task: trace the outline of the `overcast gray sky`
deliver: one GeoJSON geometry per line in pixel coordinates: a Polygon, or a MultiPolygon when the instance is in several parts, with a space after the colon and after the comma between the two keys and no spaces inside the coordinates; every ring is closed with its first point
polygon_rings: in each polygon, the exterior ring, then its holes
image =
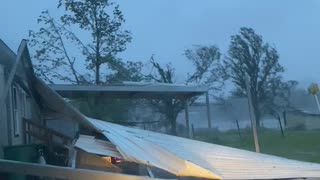
{"type": "MultiPolygon", "coordinates": [[[[240,27],[244,26],[253,28],[264,37],[264,40],[274,45],[279,51],[281,64],[286,68],[285,78],[300,81],[302,86],[307,86],[311,81],[319,82],[320,53],[320,1],[315,0],[204,0],[118,0],[118,1],[127,21],[125,26],[133,33],[133,42],[128,45],[128,49],[120,55],[127,60],[136,60],[147,61],[152,54],[156,54],[156,59],[162,63],[171,62],[176,68],[181,80],[187,72],[192,71],[192,66],[187,63],[183,55],[183,50],[194,45],[216,45],[221,49],[222,53],[226,53],[231,35],[237,33],[240,27]]],[[[53,16],[57,16],[61,13],[56,10],[57,1],[51,0],[31,0],[27,1],[15,0],[3,0],[0,9],[0,37],[12,48],[16,50],[22,38],[27,38],[28,30],[38,28],[36,20],[41,11],[48,9],[53,16]]]]}

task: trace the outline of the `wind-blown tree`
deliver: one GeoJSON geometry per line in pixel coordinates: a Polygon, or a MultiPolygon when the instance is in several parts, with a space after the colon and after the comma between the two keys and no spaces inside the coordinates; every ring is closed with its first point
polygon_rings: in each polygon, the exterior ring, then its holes
{"type": "Polygon", "coordinates": [[[34,60],[36,65],[37,73],[46,80],[52,83],[57,80],[66,81],[79,84],[83,82],[98,84],[105,83],[108,75],[112,74],[113,71],[117,71],[116,67],[122,69],[124,64],[115,56],[120,52],[125,51],[127,43],[131,41],[131,35],[129,31],[123,29],[123,24],[125,20],[120,10],[118,5],[107,0],[60,0],[57,8],[64,8],[65,14],[61,16],[59,20],[52,18],[48,11],[43,11],[37,22],[43,26],[37,31],[30,31],[31,40],[30,45],[36,49],[34,60]],[[77,29],[82,32],[90,35],[90,38],[82,38],[76,35],[75,31],[69,29],[77,29]],[[86,74],[81,73],[79,69],[84,68],[79,64],[86,64],[86,74]],[[75,50],[81,50],[76,54],[75,50]],[[100,71],[103,67],[103,73],[100,71]]]}
{"type": "Polygon", "coordinates": [[[193,65],[194,69],[193,73],[188,75],[188,79],[186,80],[186,84],[190,84],[201,85],[207,86],[210,90],[210,95],[217,99],[223,94],[222,89],[224,85],[224,81],[227,77],[227,76],[223,68],[224,68],[221,62],[221,54],[219,48],[215,46],[205,46],[197,45],[192,48],[185,50],[184,54],[189,62],[193,65]]]}
{"type": "Polygon", "coordinates": [[[279,62],[279,55],[276,49],[267,43],[263,42],[262,36],[256,34],[253,29],[244,27],[240,29],[239,34],[232,36],[227,57],[225,58],[224,65],[228,75],[235,86],[234,96],[247,97],[246,84],[246,78],[250,78],[249,85],[251,90],[253,107],[254,107],[254,113],[256,117],[258,127],[260,123],[261,116],[265,114],[275,114],[279,108],[288,106],[287,102],[289,102],[290,90],[296,83],[292,81],[288,82],[283,81],[281,74],[285,71],[279,62]]]}
{"type": "MultiPolygon", "coordinates": [[[[43,11],[38,19],[38,23],[42,27],[38,30],[29,32],[31,46],[34,51],[33,61],[37,74],[48,83],[64,82],[75,84],[100,84],[119,83],[123,81],[140,81],[143,77],[140,72],[143,64],[140,62],[123,61],[119,58],[117,58],[117,54],[125,50],[127,45],[131,40],[131,33],[123,28],[125,20],[123,15],[120,10],[118,5],[108,0],[59,0],[58,8],[63,8],[66,12],[57,19],[53,19],[48,11],[43,11]]],[[[108,100],[97,97],[92,96],[70,101],[84,113],[92,117],[111,121],[122,120],[127,120],[128,110],[132,102],[121,100],[108,100]],[[115,111],[123,113],[114,113],[115,111]]]]}
{"type": "MultiPolygon", "coordinates": [[[[185,80],[184,84],[187,85],[191,84],[196,85],[201,85],[208,86],[214,92],[220,91],[223,85],[223,80],[224,78],[222,68],[220,61],[220,53],[218,48],[214,46],[194,46],[193,48],[185,51],[185,55],[188,61],[194,65],[194,72],[185,80]]],[[[184,99],[175,99],[171,97],[165,97],[155,100],[150,101],[151,105],[160,113],[164,115],[166,121],[162,122],[163,125],[169,129],[171,134],[177,135],[177,122],[176,122],[178,114],[183,110],[186,103],[184,99]]],[[[152,55],[150,62],[154,70],[147,76],[151,81],[159,83],[173,84],[176,83],[176,74],[174,69],[171,64],[167,64],[163,66],[156,62],[152,55]]],[[[195,97],[187,101],[191,104],[195,101],[197,97],[195,97]]]]}

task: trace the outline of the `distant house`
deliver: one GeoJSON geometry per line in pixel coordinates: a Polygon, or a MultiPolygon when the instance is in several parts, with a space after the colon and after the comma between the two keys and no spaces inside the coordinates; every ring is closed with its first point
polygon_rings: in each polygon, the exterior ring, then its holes
{"type": "Polygon", "coordinates": [[[309,130],[320,129],[320,114],[315,101],[314,97],[309,94],[306,90],[300,89],[298,89],[292,92],[292,94],[291,99],[290,99],[292,107],[294,107],[294,109],[290,111],[287,111],[286,116],[286,123],[285,121],[286,128],[293,129],[304,129],[309,130]]]}
{"type": "MultiPolygon", "coordinates": [[[[249,116],[248,103],[247,99],[243,98],[234,98],[232,99],[228,99],[220,104],[214,103],[210,103],[210,114],[212,126],[220,130],[228,130],[237,128],[236,119],[239,123],[241,129],[250,126],[250,120],[249,116]]],[[[202,102],[192,104],[189,109],[190,115],[190,123],[193,124],[194,128],[208,128],[207,117],[207,112],[206,105],[202,102]]],[[[184,114],[183,110],[179,115],[177,119],[178,123],[183,124],[184,114]]]]}
{"type": "Polygon", "coordinates": [[[288,111],[286,114],[286,119],[285,124],[286,128],[290,129],[305,130],[303,129],[310,130],[320,129],[320,114],[301,110],[291,110],[293,111],[288,111]]]}

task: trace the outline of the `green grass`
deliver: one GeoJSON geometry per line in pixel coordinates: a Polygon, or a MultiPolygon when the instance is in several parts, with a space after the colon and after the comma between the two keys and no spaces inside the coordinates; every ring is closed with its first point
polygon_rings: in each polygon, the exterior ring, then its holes
{"type": "MultiPolygon", "coordinates": [[[[258,133],[260,148],[262,153],[274,155],[303,161],[315,162],[320,163],[320,131],[303,131],[291,130],[285,131],[285,137],[282,136],[280,131],[272,130],[260,129],[258,133]]],[[[253,140],[252,131],[247,129],[241,131],[241,139],[237,131],[217,132],[219,131],[205,132],[197,132],[195,138],[195,139],[203,141],[222,145],[232,147],[253,151],[255,151],[253,140]]]]}

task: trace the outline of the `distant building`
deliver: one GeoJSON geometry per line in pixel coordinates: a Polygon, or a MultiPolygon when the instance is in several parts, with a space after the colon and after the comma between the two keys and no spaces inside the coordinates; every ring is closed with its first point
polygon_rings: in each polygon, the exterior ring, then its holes
{"type": "MultiPolygon", "coordinates": [[[[234,129],[237,129],[237,120],[241,129],[251,127],[251,122],[249,113],[248,102],[247,98],[227,98],[224,102],[218,103],[211,103],[210,107],[211,123],[213,128],[223,131],[234,129]]],[[[207,121],[207,117],[206,108],[204,103],[196,103],[191,105],[189,109],[190,117],[190,123],[193,124],[194,128],[208,128],[207,121]]],[[[270,115],[266,115],[261,118],[260,122],[260,126],[265,128],[276,129],[280,129],[279,121],[270,115]]],[[[184,112],[182,111],[179,115],[177,121],[179,124],[184,125],[184,112]]],[[[282,123],[284,123],[283,120],[282,118],[282,123]]]]}
{"type": "Polygon", "coordinates": [[[285,122],[286,128],[290,129],[311,130],[320,129],[320,114],[315,101],[314,97],[307,92],[306,90],[301,89],[297,89],[292,92],[292,94],[290,100],[291,100],[291,104],[294,108],[293,110],[289,111],[287,111],[286,116],[286,120],[285,122]]]}
{"type": "Polygon", "coordinates": [[[285,125],[287,129],[304,130],[313,130],[320,129],[320,114],[318,113],[314,113],[306,111],[300,110],[291,110],[293,111],[288,111],[286,114],[286,118],[285,125]]]}

